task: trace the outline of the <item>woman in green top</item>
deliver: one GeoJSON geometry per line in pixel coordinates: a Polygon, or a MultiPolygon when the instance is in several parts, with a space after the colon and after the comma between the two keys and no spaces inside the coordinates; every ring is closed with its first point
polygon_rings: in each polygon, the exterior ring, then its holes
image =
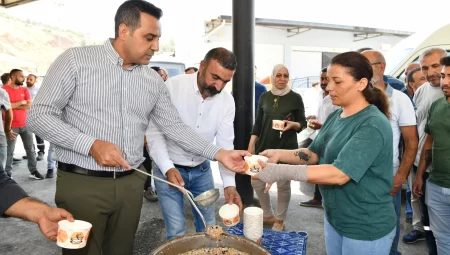
{"type": "Polygon", "coordinates": [[[381,255],[389,253],[395,234],[396,216],[390,193],[393,180],[392,171],[393,163],[392,130],[389,123],[389,107],[386,95],[370,83],[373,74],[370,62],[358,52],[345,52],[333,58],[327,72],[328,84],[327,88],[334,104],[342,107],[329,116],[315,140],[309,147],[294,151],[284,150],[267,150],[260,154],[269,157],[269,162],[261,172],[253,177],[268,183],[283,180],[294,180],[318,184],[323,196],[325,212],[324,226],[327,255],[354,254],[374,254],[381,255]],[[293,165],[274,164],[279,162],[293,165]],[[306,165],[320,164],[316,166],[306,166],[306,165]]]}
{"type": "MultiPolygon", "coordinates": [[[[298,149],[297,132],[301,131],[306,125],[306,119],[304,113],[304,107],[302,98],[299,94],[292,91],[288,85],[289,79],[289,72],[286,66],[282,64],[279,64],[274,67],[271,78],[272,88],[271,90],[262,94],[259,101],[257,115],[249,144],[248,151],[253,154],[257,154],[267,149],[298,149]],[[272,129],[272,120],[281,120],[285,123],[283,131],[272,129]]],[[[283,181],[277,182],[278,194],[278,198],[277,213],[275,218],[272,207],[269,194],[264,192],[266,184],[258,180],[253,180],[252,185],[260,201],[261,206],[264,212],[264,222],[273,224],[273,230],[283,230],[286,216],[291,194],[290,181],[283,181]]]]}

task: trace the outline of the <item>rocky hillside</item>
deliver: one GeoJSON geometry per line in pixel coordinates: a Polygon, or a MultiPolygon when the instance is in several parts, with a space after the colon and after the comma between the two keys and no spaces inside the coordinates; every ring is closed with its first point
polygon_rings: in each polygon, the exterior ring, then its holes
{"type": "Polygon", "coordinates": [[[67,48],[89,44],[94,44],[103,43],[93,41],[86,37],[81,33],[67,30],[63,30],[57,27],[19,19],[0,13],[0,73],[8,72],[13,68],[19,68],[27,72],[37,73],[39,75],[45,75],[48,68],[55,58],[67,48]]]}

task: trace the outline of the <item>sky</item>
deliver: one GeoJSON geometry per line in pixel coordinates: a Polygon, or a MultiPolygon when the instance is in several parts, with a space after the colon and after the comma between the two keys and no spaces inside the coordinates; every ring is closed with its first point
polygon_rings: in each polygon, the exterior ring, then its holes
{"type": "MultiPolygon", "coordinates": [[[[411,0],[387,0],[365,1],[363,6],[360,1],[352,0],[321,0],[317,1],[305,0],[255,0],[255,17],[288,20],[359,26],[416,32],[437,27],[449,21],[445,13],[440,14],[439,10],[447,11],[450,7],[450,0],[433,0],[434,8],[428,4],[411,4],[411,0]],[[418,13],[424,11],[423,15],[418,13]]],[[[0,12],[5,12],[11,15],[68,28],[88,34],[97,39],[103,39],[114,36],[114,16],[117,9],[124,0],[39,0],[35,2],[7,9],[0,8],[0,12]]],[[[232,0],[154,0],[149,1],[162,9],[164,14],[161,20],[162,28],[162,34],[161,43],[176,37],[202,37],[204,32],[204,21],[223,15],[232,15],[232,0]]]]}

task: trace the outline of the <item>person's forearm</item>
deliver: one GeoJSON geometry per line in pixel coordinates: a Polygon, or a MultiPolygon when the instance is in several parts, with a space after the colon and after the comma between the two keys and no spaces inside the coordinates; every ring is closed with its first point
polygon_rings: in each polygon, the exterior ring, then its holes
{"type": "Polygon", "coordinates": [[[24,102],[21,101],[17,102],[11,103],[11,107],[12,109],[16,109],[24,104],[22,103],[24,102]]]}
{"type": "Polygon", "coordinates": [[[272,183],[278,181],[287,180],[291,180],[312,183],[316,184],[335,185],[342,185],[348,182],[350,179],[346,174],[334,166],[332,165],[307,166],[303,165],[270,164],[267,164],[266,168],[265,168],[257,175],[261,180],[268,183],[272,183]]]}
{"type": "Polygon", "coordinates": [[[302,128],[301,124],[298,122],[292,122],[293,124],[293,130],[295,130],[297,132],[301,130],[302,128]]]}
{"type": "Polygon", "coordinates": [[[37,222],[39,218],[42,214],[45,209],[49,206],[41,202],[34,200],[30,197],[26,197],[18,201],[14,204],[8,209],[7,209],[5,213],[6,215],[15,217],[37,223],[37,222]]]}
{"type": "Polygon", "coordinates": [[[24,104],[26,105],[22,105],[15,108],[15,109],[22,110],[26,110],[30,108],[31,106],[31,104],[24,104]]]}
{"type": "Polygon", "coordinates": [[[41,104],[36,102],[28,113],[26,124],[29,130],[45,140],[58,145],[59,146],[72,150],[86,156],[89,155],[90,149],[96,138],[82,133],[77,129],[65,122],[61,118],[61,110],[54,107],[41,104]]]}
{"type": "Polygon", "coordinates": [[[255,149],[255,144],[258,139],[258,136],[254,135],[251,135],[249,144],[248,149],[248,151],[254,151],[255,149]]]}
{"type": "Polygon", "coordinates": [[[419,163],[418,170],[417,168],[416,178],[423,178],[423,176],[427,168],[428,168],[432,161],[432,147],[433,139],[430,135],[426,135],[425,141],[422,147],[419,163]]]}
{"type": "Polygon", "coordinates": [[[5,132],[12,129],[11,128],[11,127],[13,116],[12,110],[11,109],[5,112],[4,128],[5,132]]]}
{"type": "Polygon", "coordinates": [[[318,163],[318,158],[316,154],[312,152],[305,148],[300,148],[302,149],[294,150],[280,150],[280,156],[279,163],[282,163],[294,165],[313,165],[318,163]]]}
{"type": "Polygon", "coordinates": [[[405,180],[409,174],[410,170],[412,167],[414,163],[415,157],[417,154],[417,140],[413,142],[406,142],[405,140],[405,150],[398,170],[396,174],[398,176],[405,180]]]}

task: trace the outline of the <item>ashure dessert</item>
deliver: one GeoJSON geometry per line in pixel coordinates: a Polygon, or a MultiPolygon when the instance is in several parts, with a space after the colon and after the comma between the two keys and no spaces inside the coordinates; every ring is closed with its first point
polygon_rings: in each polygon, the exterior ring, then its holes
{"type": "Polygon", "coordinates": [[[218,240],[223,232],[223,228],[217,225],[210,225],[209,227],[208,225],[205,231],[206,235],[210,236],[218,240]]]}
{"type": "Polygon", "coordinates": [[[177,255],[251,255],[248,253],[237,250],[233,248],[222,247],[220,248],[203,248],[190,251],[180,254],[177,255]]]}

